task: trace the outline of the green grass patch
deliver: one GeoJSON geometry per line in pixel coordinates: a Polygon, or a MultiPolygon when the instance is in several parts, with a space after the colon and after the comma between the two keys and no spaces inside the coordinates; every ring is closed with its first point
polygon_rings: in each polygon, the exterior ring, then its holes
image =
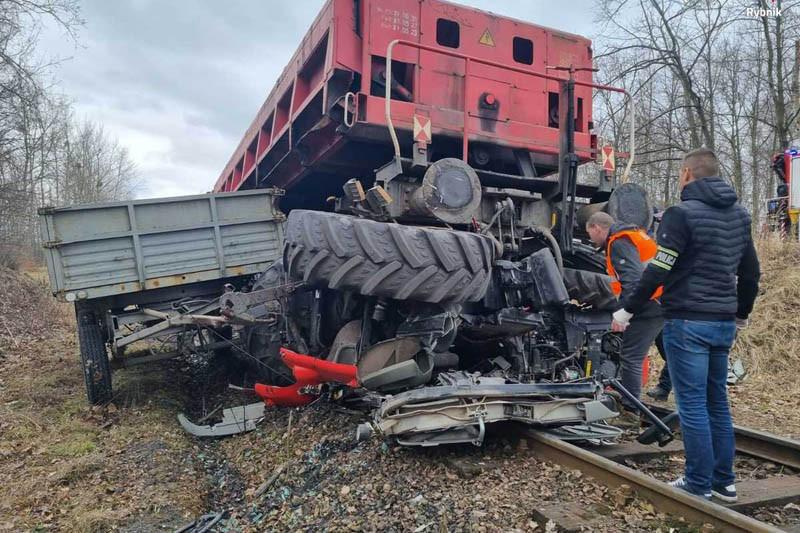
{"type": "Polygon", "coordinates": [[[53,455],[61,457],[80,457],[93,452],[97,449],[97,445],[92,440],[78,436],[76,438],[65,442],[56,443],[48,448],[48,452],[53,455]]]}

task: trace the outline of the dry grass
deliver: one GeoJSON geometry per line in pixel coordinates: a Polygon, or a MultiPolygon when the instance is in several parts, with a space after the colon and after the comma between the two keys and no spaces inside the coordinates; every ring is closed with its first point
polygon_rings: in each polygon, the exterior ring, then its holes
{"type": "Polygon", "coordinates": [[[795,242],[788,242],[767,236],[757,242],[762,274],[760,291],[748,327],[739,333],[733,352],[733,357],[741,357],[751,378],[771,379],[779,377],[781,382],[800,391],[800,374],[796,371],[800,366],[800,246],[795,242]]]}
{"type": "Polygon", "coordinates": [[[126,527],[141,531],[155,530],[161,524],[175,527],[205,510],[205,475],[196,463],[186,462],[193,444],[175,423],[175,412],[182,410],[185,393],[172,366],[164,365],[157,368],[124,370],[115,374],[116,404],[105,408],[91,408],[87,405],[71,306],[57,303],[48,293],[39,271],[21,273],[0,268],[3,296],[0,300],[0,531],[46,530],[99,532],[126,527]]]}
{"type": "MultiPolygon", "coordinates": [[[[70,325],[71,306],[59,303],[48,294],[46,275],[42,268],[30,269],[23,273],[0,267],[0,285],[3,291],[3,296],[0,300],[0,338],[5,340],[17,349],[23,348],[26,343],[47,338],[52,331],[70,325]]],[[[0,348],[0,358],[4,354],[0,348]]]]}
{"type": "Polygon", "coordinates": [[[787,242],[771,237],[765,237],[756,242],[762,269],[760,289],[748,327],[739,332],[732,354],[732,358],[742,358],[748,375],[744,381],[729,390],[735,422],[742,425],[800,439],[800,418],[796,416],[800,389],[800,373],[796,372],[800,365],[800,246],[797,242],[787,242]]]}

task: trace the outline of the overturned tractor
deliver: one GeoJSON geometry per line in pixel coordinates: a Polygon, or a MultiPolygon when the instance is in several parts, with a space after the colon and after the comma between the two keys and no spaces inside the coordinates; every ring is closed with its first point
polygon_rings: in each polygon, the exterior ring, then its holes
{"type": "MultiPolygon", "coordinates": [[[[287,220],[283,255],[254,284],[252,293],[226,293],[220,302],[223,315],[249,321],[239,332],[249,354],[258,359],[268,384],[255,388],[269,405],[303,405],[324,394],[374,407],[373,420],[358,430],[362,437],[376,430],[409,446],[459,442],[481,443],[487,423],[511,419],[554,429],[563,439],[608,440],[620,435],[617,429],[601,423],[618,415],[614,401],[604,392],[604,384],[618,376],[620,337],[609,330],[614,298],[605,275],[585,268],[600,263],[596,253],[576,242],[573,254],[565,260],[556,240],[544,226],[515,227],[514,217],[482,216],[469,194],[481,195],[482,188],[470,179],[471,169],[456,159],[431,164],[442,203],[452,201],[445,191],[463,192],[459,216],[468,222],[466,230],[427,225],[417,209],[414,224],[394,222],[384,206],[371,206],[359,183],[349,181],[339,202],[350,214],[294,209],[287,220]],[[297,353],[313,356],[298,361],[297,353]],[[499,240],[504,232],[514,239],[499,240]],[[437,172],[439,164],[449,172],[437,172]]],[[[628,205],[638,196],[637,217],[649,209],[642,191],[627,187],[628,205]]],[[[423,178],[414,194],[427,186],[423,178]]],[[[432,224],[436,212],[428,212],[432,224]]]]}
{"type": "MultiPolygon", "coordinates": [[[[223,314],[251,321],[239,331],[248,354],[260,360],[265,383],[255,389],[272,405],[298,405],[325,394],[338,399],[365,403],[375,410],[359,435],[377,431],[411,445],[482,441],[486,423],[512,419],[552,429],[564,438],[606,440],[620,433],[603,422],[617,415],[615,404],[604,390],[618,374],[620,338],[609,330],[614,299],[605,274],[603,257],[580,240],[582,221],[600,208],[647,228],[653,215],[643,190],[628,184],[614,192],[614,159],[601,170],[578,169],[611,147],[598,147],[590,105],[593,91],[625,92],[593,83],[591,42],[584,38],[435,0],[333,0],[327,3],[216,182],[217,191],[279,186],[287,191],[280,205],[288,213],[283,256],[260,277],[249,294],[229,293],[220,302],[223,314]]],[[[627,155],[629,171],[634,145],[627,155]]]]}

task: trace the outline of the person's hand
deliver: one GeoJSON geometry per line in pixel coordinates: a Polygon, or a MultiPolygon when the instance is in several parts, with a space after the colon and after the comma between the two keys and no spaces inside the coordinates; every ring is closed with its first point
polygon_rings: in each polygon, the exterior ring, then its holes
{"type": "Polygon", "coordinates": [[[628,312],[623,308],[618,310],[612,315],[613,319],[612,322],[612,331],[617,332],[623,332],[628,326],[633,315],[632,313],[628,312]]]}
{"type": "Polygon", "coordinates": [[[749,324],[749,319],[736,317],[735,319],[736,331],[740,331],[746,328],[749,324]]]}

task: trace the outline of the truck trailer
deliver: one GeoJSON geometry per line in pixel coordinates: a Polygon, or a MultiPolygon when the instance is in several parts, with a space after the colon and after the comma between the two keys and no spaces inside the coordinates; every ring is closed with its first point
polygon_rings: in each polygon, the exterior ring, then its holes
{"type": "MultiPolygon", "coordinates": [[[[59,300],[74,303],[87,395],[91,404],[106,403],[112,400],[112,368],[152,362],[178,355],[174,352],[126,358],[126,349],[134,342],[180,335],[183,343],[194,343],[205,339],[186,317],[207,315],[218,308],[218,300],[226,285],[240,287],[280,257],[283,241],[283,215],[275,206],[280,190],[259,189],[251,191],[92,204],[40,209],[40,229],[52,292],[59,300]]],[[[206,340],[216,342],[216,335],[206,340]]]]}

